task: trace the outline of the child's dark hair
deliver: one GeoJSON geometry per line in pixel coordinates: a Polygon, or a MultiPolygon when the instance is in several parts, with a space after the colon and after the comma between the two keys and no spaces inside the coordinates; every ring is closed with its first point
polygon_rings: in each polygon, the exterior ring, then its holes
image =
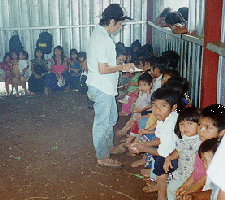
{"type": "Polygon", "coordinates": [[[179,114],[177,122],[175,127],[175,131],[174,129],[176,135],[177,135],[179,139],[182,139],[182,137],[181,133],[179,129],[179,123],[182,121],[192,121],[196,123],[198,123],[199,119],[200,115],[201,117],[201,112],[199,108],[195,107],[189,107],[185,108],[179,112],[179,114]]]}
{"type": "Polygon", "coordinates": [[[12,54],[14,53],[18,56],[16,57],[19,57],[19,54],[17,50],[15,49],[14,49],[10,51],[10,54],[12,58],[12,54]]]}
{"type": "Polygon", "coordinates": [[[176,11],[175,12],[171,12],[167,14],[165,18],[165,22],[169,25],[173,26],[175,24],[185,22],[184,18],[182,17],[181,13],[180,13],[176,11]]]}
{"type": "Polygon", "coordinates": [[[155,68],[158,68],[159,69],[161,74],[164,74],[167,68],[168,63],[166,59],[164,59],[161,57],[156,57],[158,58],[154,58],[154,61],[153,59],[151,65],[154,71],[155,68]]]}
{"type": "Polygon", "coordinates": [[[200,145],[198,152],[200,158],[201,158],[203,153],[208,152],[212,152],[213,154],[214,155],[217,150],[217,149],[221,142],[221,139],[219,138],[214,138],[206,140],[200,145]]]}
{"type": "Polygon", "coordinates": [[[70,52],[70,58],[72,61],[72,57],[71,57],[73,54],[78,55],[78,51],[75,49],[71,49],[70,52]]]}
{"type": "Polygon", "coordinates": [[[168,65],[168,69],[176,69],[178,67],[178,63],[180,59],[180,56],[174,51],[166,51],[162,53],[162,57],[164,57],[168,60],[169,64],[168,65]]]}
{"type": "Polygon", "coordinates": [[[61,54],[62,58],[64,55],[64,51],[62,46],[56,46],[54,49],[54,53],[56,49],[60,50],[62,55],[61,54]]]}
{"type": "Polygon", "coordinates": [[[144,67],[145,59],[143,58],[138,58],[138,59],[134,61],[134,65],[137,66],[140,64],[140,61],[143,65],[144,67]]]}
{"type": "Polygon", "coordinates": [[[174,105],[179,103],[180,99],[179,93],[176,91],[172,89],[168,89],[160,88],[158,89],[154,92],[153,93],[151,99],[151,101],[152,103],[157,100],[163,100],[167,101],[170,105],[171,110],[174,105]]]}
{"type": "Polygon", "coordinates": [[[142,74],[141,74],[138,79],[138,83],[141,81],[146,82],[150,85],[152,83],[152,79],[151,75],[146,72],[142,74]]]}
{"type": "Polygon", "coordinates": [[[25,56],[25,60],[28,60],[28,52],[27,52],[23,50],[22,50],[18,53],[22,53],[23,56],[25,56]]]}
{"type": "Polygon", "coordinates": [[[8,56],[11,60],[12,59],[11,56],[10,52],[6,52],[4,56],[3,61],[5,61],[8,56]]]}
{"type": "Polygon", "coordinates": [[[117,55],[116,57],[119,57],[121,55],[127,56],[127,48],[120,43],[117,43],[116,47],[116,51],[117,55]]]}
{"type": "Polygon", "coordinates": [[[219,104],[213,104],[209,106],[208,106],[203,109],[202,110],[202,117],[207,117],[212,119],[214,123],[214,126],[216,126],[218,130],[218,133],[223,130],[225,129],[225,107],[223,105],[219,104]]]}
{"type": "Polygon", "coordinates": [[[35,49],[34,55],[36,59],[36,56],[37,58],[36,53],[39,51],[41,51],[42,55],[42,59],[44,59],[44,55],[41,48],[38,47],[36,48],[35,49]]]}
{"type": "Polygon", "coordinates": [[[79,52],[77,57],[78,59],[82,57],[83,57],[85,61],[87,58],[86,52],[79,52]]]}
{"type": "Polygon", "coordinates": [[[162,75],[168,74],[171,78],[175,77],[176,78],[181,78],[180,73],[178,71],[174,70],[166,70],[164,74],[162,75]]]}
{"type": "Polygon", "coordinates": [[[142,46],[140,52],[141,55],[146,58],[151,56],[153,53],[153,48],[151,44],[146,44],[142,46]]]}

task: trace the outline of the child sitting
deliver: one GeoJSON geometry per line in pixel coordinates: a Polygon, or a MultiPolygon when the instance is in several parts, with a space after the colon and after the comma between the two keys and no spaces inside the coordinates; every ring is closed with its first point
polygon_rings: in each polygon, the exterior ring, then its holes
{"type": "Polygon", "coordinates": [[[76,49],[71,49],[70,52],[69,68],[70,76],[70,88],[73,89],[78,90],[79,86],[80,76],[81,72],[80,65],[77,61],[77,59],[78,53],[76,49]]]}
{"type": "MultiPolygon", "coordinates": [[[[201,140],[203,142],[208,139],[216,138],[220,138],[224,135],[225,131],[225,108],[221,105],[217,104],[213,104],[203,109],[202,112],[201,116],[199,120],[198,133],[201,140]]],[[[194,171],[193,172],[189,178],[182,185],[176,192],[176,197],[180,196],[182,200],[183,198],[184,200],[185,196],[191,193],[199,191],[204,187],[206,180],[206,171],[203,163],[198,154],[195,159],[194,171]]]]}
{"type": "MultiPolygon", "coordinates": [[[[200,159],[203,161],[204,167],[207,170],[211,162],[213,157],[216,152],[221,140],[217,138],[213,138],[211,139],[205,140],[200,146],[198,152],[200,159]]],[[[185,199],[197,199],[199,200],[210,199],[210,198],[212,191],[212,186],[213,184],[208,176],[207,175],[206,183],[202,191],[198,192],[191,193],[185,196],[185,199]]],[[[217,199],[215,196],[211,199],[217,199]]]]}
{"type": "Polygon", "coordinates": [[[174,132],[174,128],[179,114],[175,111],[178,105],[179,101],[179,95],[176,91],[159,88],[153,93],[151,98],[152,106],[152,113],[156,116],[157,120],[157,124],[155,134],[156,138],[150,141],[145,143],[141,142],[132,144],[129,149],[138,154],[142,152],[146,152],[152,154],[155,161],[153,173],[157,175],[157,183],[152,184],[151,189],[152,191],[156,191],[158,188],[158,199],[167,199],[166,190],[166,181],[169,173],[173,172],[177,167],[177,160],[172,161],[173,167],[167,174],[164,170],[163,166],[165,159],[169,154],[173,152],[175,148],[175,142],[177,141],[177,137],[174,132]]]}
{"type": "Polygon", "coordinates": [[[13,72],[11,71],[13,71],[12,66],[10,53],[6,53],[5,55],[2,63],[0,63],[0,68],[4,70],[5,72],[5,85],[7,93],[7,95],[11,94],[9,92],[9,85],[10,81],[12,83],[13,72]]]}
{"type": "Polygon", "coordinates": [[[179,114],[178,120],[175,128],[175,132],[178,136],[179,139],[176,144],[176,150],[166,158],[163,167],[166,173],[169,171],[169,168],[173,168],[171,161],[178,159],[178,168],[172,174],[172,179],[169,183],[167,190],[168,200],[172,200],[176,198],[175,192],[186,180],[190,176],[193,171],[195,158],[201,141],[197,132],[198,125],[198,121],[200,116],[200,110],[195,107],[189,107],[182,110],[179,114]]]}
{"type": "MultiPolygon", "coordinates": [[[[130,119],[125,126],[121,131],[121,132],[126,134],[131,128],[133,126],[134,122],[138,120],[140,117],[142,112],[151,108],[150,101],[152,83],[152,79],[150,75],[148,73],[144,73],[139,77],[138,81],[139,87],[139,96],[136,102],[136,104],[133,116],[130,119]]],[[[131,134],[128,138],[126,142],[126,144],[129,144],[136,136],[131,134]]],[[[118,153],[117,150],[117,146],[115,146],[111,151],[112,154],[116,152],[118,153]]]]}

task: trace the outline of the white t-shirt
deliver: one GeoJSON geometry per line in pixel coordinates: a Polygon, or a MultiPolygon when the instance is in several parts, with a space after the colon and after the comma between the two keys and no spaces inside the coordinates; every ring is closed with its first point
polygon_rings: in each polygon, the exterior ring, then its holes
{"type": "Polygon", "coordinates": [[[224,136],[221,142],[221,143],[218,148],[217,151],[213,157],[212,161],[208,168],[207,173],[207,174],[213,183],[217,185],[224,193],[225,191],[225,136],[224,136]]]}
{"type": "Polygon", "coordinates": [[[98,67],[98,63],[106,63],[110,66],[116,66],[116,54],[115,45],[112,39],[107,31],[101,26],[97,26],[95,30],[93,31],[89,42],[87,54],[87,62],[88,70],[87,80],[86,82],[88,86],[92,86],[98,89],[108,95],[116,96],[117,95],[118,73],[100,74],[99,71],[98,67]]]}
{"type": "Polygon", "coordinates": [[[157,138],[160,138],[160,143],[157,150],[158,154],[163,157],[166,157],[175,150],[177,139],[178,141],[178,138],[174,131],[175,126],[178,118],[178,113],[175,111],[174,111],[165,119],[164,123],[163,121],[158,121],[157,119],[157,124],[155,134],[157,138]]]}
{"type": "Polygon", "coordinates": [[[19,60],[18,69],[19,69],[19,73],[22,73],[22,70],[28,66],[29,65],[29,61],[27,60],[19,60]]]}
{"type": "Polygon", "coordinates": [[[154,92],[159,88],[161,88],[161,84],[162,76],[164,75],[162,75],[157,78],[156,79],[154,83],[153,81],[153,85],[151,90],[151,94],[153,94],[153,92],[154,92]]]}

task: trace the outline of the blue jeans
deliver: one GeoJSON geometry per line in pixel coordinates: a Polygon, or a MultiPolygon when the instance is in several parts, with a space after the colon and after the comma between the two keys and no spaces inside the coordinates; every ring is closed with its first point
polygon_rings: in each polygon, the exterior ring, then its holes
{"type": "Polygon", "coordinates": [[[109,95],[106,94],[96,88],[92,86],[88,86],[88,95],[91,100],[94,101],[94,108],[95,114],[92,132],[93,136],[93,141],[96,152],[96,156],[98,160],[101,160],[109,157],[109,151],[113,146],[114,135],[113,126],[116,125],[118,116],[117,110],[117,106],[115,98],[115,96],[109,95]]]}

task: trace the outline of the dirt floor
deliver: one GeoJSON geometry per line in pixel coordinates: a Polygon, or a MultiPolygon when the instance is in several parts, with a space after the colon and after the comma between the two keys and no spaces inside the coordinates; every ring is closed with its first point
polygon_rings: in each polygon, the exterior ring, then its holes
{"type": "MultiPolygon", "coordinates": [[[[19,98],[13,97],[0,96],[0,164],[0,200],[9,200],[13,199],[18,200],[33,199],[37,200],[50,199],[77,199],[81,200],[86,199],[100,200],[113,199],[129,200],[156,199],[155,193],[146,194],[141,189],[146,185],[140,176],[141,167],[137,168],[131,168],[130,164],[135,160],[139,159],[139,156],[131,157],[125,154],[113,156],[125,164],[123,168],[119,169],[113,169],[105,167],[100,167],[96,165],[95,151],[93,145],[91,132],[94,114],[94,111],[87,108],[86,101],[86,96],[77,92],[61,92],[63,93],[52,94],[48,96],[40,95],[23,96],[19,98]]],[[[118,123],[115,128],[116,130],[122,127],[128,118],[119,119],[118,123]]]]}

